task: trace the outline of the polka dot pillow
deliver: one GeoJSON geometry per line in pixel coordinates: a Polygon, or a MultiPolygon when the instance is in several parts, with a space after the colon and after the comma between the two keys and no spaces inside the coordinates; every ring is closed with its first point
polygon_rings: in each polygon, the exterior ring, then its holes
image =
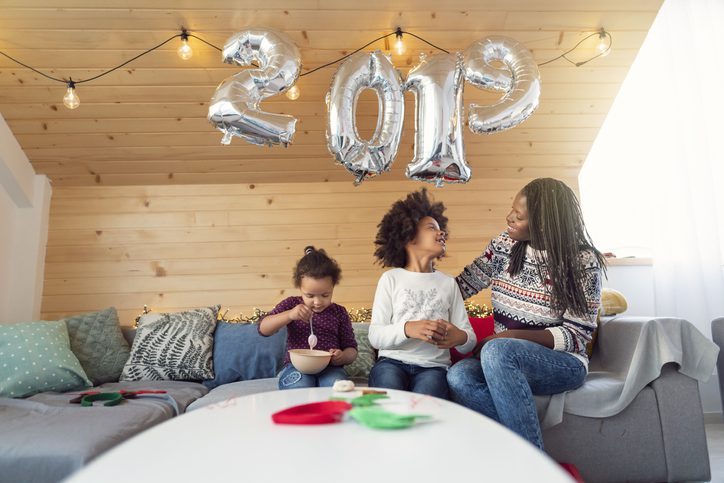
{"type": "Polygon", "coordinates": [[[8,325],[0,325],[0,396],[16,398],[29,396],[40,392],[49,391],[62,392],[80,389],[92,385],[70,348],[69,337],[65,321],[43,322],[30,322],[8,325]]]}

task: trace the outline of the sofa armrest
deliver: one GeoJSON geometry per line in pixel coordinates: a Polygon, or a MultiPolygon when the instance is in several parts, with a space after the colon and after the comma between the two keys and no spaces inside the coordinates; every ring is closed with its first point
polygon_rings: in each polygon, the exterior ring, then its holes
{"type": "Polygon", "coordinates": [[[600,330],[599,339],[589,365],[589,374],[582,388],[567,393],[565,403],[565,412],[586,417],[607,417],[618,413],[627,407],[645,386],[659,378],[665,365],[671,364],[682,374],[699,381],[705,381],[711,376],[719,349],[686,320],[669,318],[618,317],[603,321],[600,330]]]}
{"type": "Polygon", "coordinates": [[[656,396],[666,459],[668,481],[709,481],[711,476],[702,405],[697,381],[679,372],[674,364],[668,364],[662,368],[661,376],[651,383],[656,396]]]}
{"type": "Polygon", "coordinates": [[[643,371],[653,376],[649,382],[657,377],[665,363],[676,363],[682,373],[705,383],[712,374],[719,350],[717,346],[703,335],[697,328],[684,319],[659,317],[616,317],[602,322],[599,332],[599,339],[592,356],[589,368],[592,371],[601,371],[613,373],[619,377],[631,378],[632,373],[643,371]]]}
{"type": "Polygon", "coordinates": [[[629,367],[641,335],[646,325],[651,323],[654,319],[650,317],[622,316],[602,317],[589,367],[589,371],[597,371],[617,373],[625,372],[629,367]]]}

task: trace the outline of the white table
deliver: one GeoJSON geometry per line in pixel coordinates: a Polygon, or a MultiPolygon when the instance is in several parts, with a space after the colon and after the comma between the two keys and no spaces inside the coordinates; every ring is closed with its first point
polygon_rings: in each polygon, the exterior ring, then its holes
{"type": "Polygon", "coordinates": [[[382,403],[386,409],[401,413],[431,414],[434,419],[403,430],[374,430],[363,426],[348,417],[342,423],[312,426],[278,425],[272,422],[270,414],[294,405],[327,400],[332,393],[330,387],[267,392],[233,399],[182,415],[142,433],[104,454],[68,480],[74,483],[169,481],[178,482],[281,482],[286,483],[328,481],[361,482],[406,482],[501,481],[572,482],[571,478],[554,461],[512,432],[485,417],[456,404],[435,398],[401,391],[388,391],[391,400],[382,403]]]}

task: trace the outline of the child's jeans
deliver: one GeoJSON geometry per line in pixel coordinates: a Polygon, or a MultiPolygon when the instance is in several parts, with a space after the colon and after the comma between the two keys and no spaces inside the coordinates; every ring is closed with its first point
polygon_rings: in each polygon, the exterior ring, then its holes
{"type": "Polygon", "coordinates": [[[402,362],[391,358],[381,357],[371,369],[369,377],[369,386],[410,391],[416,393],[429,395],[448,400],[449,393],[447,379],[447,368],[439,367],[427,368],[402,362]]]}
{"type": "Polygon", "coordinates": [[[300,373],[290,362],[283,368],[278,377],[278,386],[280,390],[298,388],[323,387],[332,387],[335,381],[347,379],[346,371],[340,366],[334,366],[330,365],[318,374],[310,375],[300,373]]]}

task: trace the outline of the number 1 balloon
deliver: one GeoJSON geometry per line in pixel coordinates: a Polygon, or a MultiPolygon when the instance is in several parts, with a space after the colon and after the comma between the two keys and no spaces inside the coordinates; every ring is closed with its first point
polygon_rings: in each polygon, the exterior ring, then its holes
{"type": "Polygon", "coordinates": [[[230,144],[232,137],[237,136],[253,144],[262,145],[287,145],[292,142],[295,131],[297,119],[292,116],[272,113],[261,110],[259,104],[263,99],[285,92],[297,81],[301,68],[301,62],[299,50],[290,38],[283,33],[261,28],[250,28],[232,36],[226,43],[222,52],[223,61],[241,66],[248,66],[255,62],[259,67],[245,70],[226,78],[217,88],[211,100],[208,115],[209,121],[224,134],[221,143],[230,144]]]}
{"type": "Polygon", "coordinates": [[[465,161],[462,124],[462,108],[463,76],[461,59],[451,54],[438,54],[428,57],[422,55],[420,63],[409,72],[405,87],[414,93],[416,101],[414,157],[406,169],[406,176],[411,179],[436,183],[439,188],[444,182],[453,183],[463,183],[469,180],[471,172],[465,161]]]}

